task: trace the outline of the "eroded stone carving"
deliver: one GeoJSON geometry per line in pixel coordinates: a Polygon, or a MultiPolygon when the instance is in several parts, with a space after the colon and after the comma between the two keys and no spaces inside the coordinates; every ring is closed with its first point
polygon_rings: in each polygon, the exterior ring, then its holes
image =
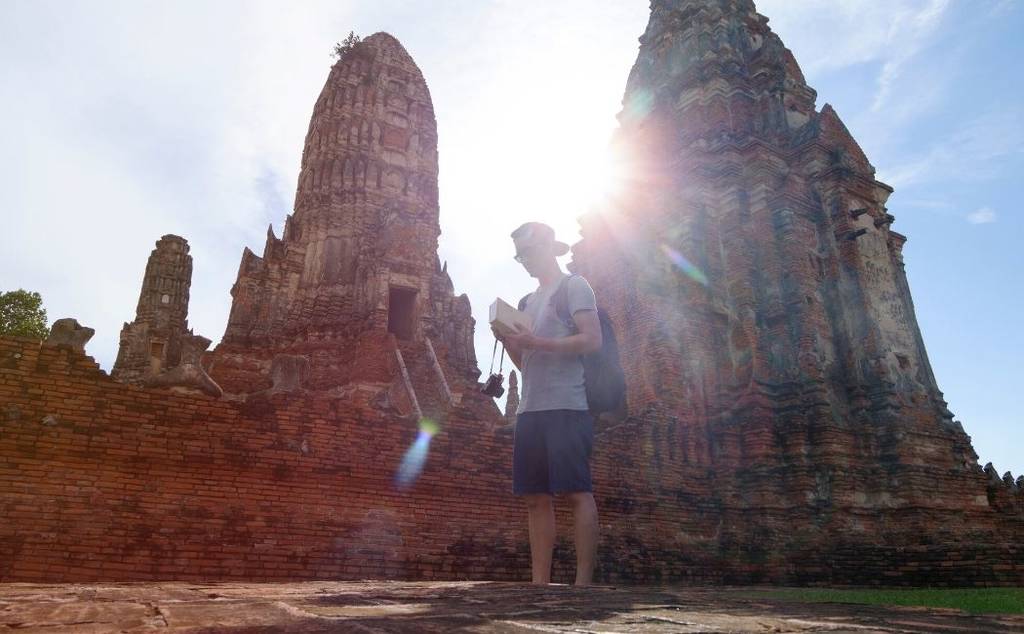
{"type": "Polygon", "coordinates": [[[95,335],[95,329],[83,326],[74,318],[63,318],[56,320],[53,324],[49,335],[45,341],[45,345],[56,346],[68,346],[75,351],[84,354],[86,343],[95,335]]]}
{"type": "Polygon", "coordinates": [[[301,390],[308,376],[309,370],[309,361],[308,357],[297,355],[286,355],[282,354],[274,357],[271,366],[271,378],[273,382],[272,393],[287,393],[301,390]]]}
{"type": "Polygon", "coordinates": [[[201,356],[211,343],[209,339],[196,335],[188,334],[179,338],[180,354],[180,363],[168,371],[146,377],[143,382],[147,387],[162,387],[169,388],[179,391],[198,391],[213,397],[220,397],[223,392],[216,382],[211,379],[201,365],[201,356]]]}

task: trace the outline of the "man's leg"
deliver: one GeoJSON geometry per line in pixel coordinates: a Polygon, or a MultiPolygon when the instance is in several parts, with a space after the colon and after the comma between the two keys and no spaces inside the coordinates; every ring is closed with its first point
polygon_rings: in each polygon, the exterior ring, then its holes
{"type": "Polygon", "coordinates": [[[555,519],[551,495],[543,494],[524,495],[528,512],[529,532],[531,555],[532,583],[537,584],[550,584],[553,551],[556,533],[555,519]]]}
{"type": "Polygon", "coordinates": [[[590,585],[593,579],[598,537],[598,517],[595,500],[591,492],[567,494],[573,509],[575,530],[575,546],[577,562],[575,585],[580,586],[590,585]]]}

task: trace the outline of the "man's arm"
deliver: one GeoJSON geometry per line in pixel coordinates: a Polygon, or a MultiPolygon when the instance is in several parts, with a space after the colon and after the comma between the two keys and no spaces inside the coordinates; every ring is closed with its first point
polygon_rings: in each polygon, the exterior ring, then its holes
{"type": "Polygon", "coordinates": [[[586,309],[580,310],[573,314],[573,319],[578,332],[570,336],[558,338],[537,337],[521,326],[517,334],[506,336],[503,341],[506,345],[513,362],[519,367],[518,358],[523,350],[535,350],[570,355],[583,355],[599,350],[603,344],[600,322],[596,310],[586,309]]]}

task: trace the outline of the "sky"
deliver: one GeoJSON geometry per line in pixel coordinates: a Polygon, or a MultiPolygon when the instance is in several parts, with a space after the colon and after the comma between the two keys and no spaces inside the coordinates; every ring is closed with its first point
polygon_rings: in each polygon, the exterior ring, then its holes
{"type": "MultiPolygon", "coordinates": [[[[279,235],[294,198],[302,145],[314,103],[330,70],[332,45],[347,35],[388,31],[400,39],[420,66],[431,90],[440,131],[441,253],[459,293],[469,293],[477,323],[477,352],[485,372],[491,357],[485,310],[496,294],[513,300],[531,290],[531,281],[512,260],[507,236],[520,222],[543,217],[569,243],[578,239],[576,218],[601,191],[603,155],[649,13],[644,0],[523,0],[207,1],[0,0],[0,291],[22,288],[41,292],[51,321],[69,315],[98,331],[86,349],[109,371],[123,322],[133,319],[146,261],[159,236],[173,232],[189,240],[194,263],[189,321],[194,330],[218,342],[223,333],[243,247],[260,252],[270,223],[279,235]]],[[[1024,161],[1023,0],[760,0],[757,8],[794,52],[822,105],[832,103],[894,194],[888,204],[896,230],[910,237],[904,255],[917,315],[936,376],[952,410],[972,437],[981,464],[992,461],[1000,472],[1024,473],[1022,290],[1024,221],[1019,208],[1024,161]]]]}

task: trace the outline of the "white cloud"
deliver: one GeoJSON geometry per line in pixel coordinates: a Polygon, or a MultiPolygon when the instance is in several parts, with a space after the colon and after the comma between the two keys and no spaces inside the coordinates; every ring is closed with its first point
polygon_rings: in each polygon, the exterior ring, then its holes
{"type": "Polygon", "coordinates": [[[893,15],[888,34],[887,48],[889,52],[878,78],[878,89],[872,104],[872,111],[877,112],[886,106],[894,83],[901,77],[907,64],[929,44],[951,4],[951,0],[929,0],[924,5],[911,10],[898,11],[893,15]]]}
{"type": "Polygon", "coordinates": [[[948,200],[933,199],[925,198],[920,198],[901,201],[903,206],[938,211],[942,211],[951,210],[954,206],[952,202],[948,200]]]}
{"type": "Polygon", "coordinates": [[[977,210],[967,215],[967,220],[972,224],[987,224],[996,222],[997,218],[996,212],[990,208],[985,207],[977,210]]]}
{"type": "Polygon", "coordinates": [[[880,168],[880,179],[897,188],[928,182],[977,182],[993,179],[1003,174],[1012,163],[1011,159],[1024,154],[1024,110],[1015,104],[1011,106],[997,106],[981,113],[954,131],[932,142],[924,152],[903,161],[899,164],[880,168]]]}
{"type": "Polygon", "coordinates": [[[879,156],[892,145],[905,127],[942,103],[954,85],[973,31],[966,29],[955,38],[942,37],[954,4],[951,0],[777,0],[758,0],[758,9],[771,18],[771,26],[794,53],[813,87],[822,89],[845,77],[843,90],[837,95],[833,91],[820,93],[821,101],[834,104],[869,156],[879,156]],[[873,77],[874,86],[867,84],[862,77],[873,77]],[[854,90],[849,90],[851,80],[858,87],[854,90]]]}
{"type": "Polygon", "coordinates": [[[889,0],[883,3],[876,0],[759,0],[756,5],[761,13],[770,17],[772,27],[795,53],[809,77],[863,63],[879,63],[884,68],[879,78],[880,90],[884,90],[888,84],[899,72],[901,65],[916,54],[927,42],[938,26],[950,5],[950,0],[889,0]]]}
{"type": "Polygon", "coordinates": [[[1020,7],[1020,0],[994,0],[993,4],[989,11],[989,15],[995,17],[1000,17],[1008,14],[1020,7]]]}

